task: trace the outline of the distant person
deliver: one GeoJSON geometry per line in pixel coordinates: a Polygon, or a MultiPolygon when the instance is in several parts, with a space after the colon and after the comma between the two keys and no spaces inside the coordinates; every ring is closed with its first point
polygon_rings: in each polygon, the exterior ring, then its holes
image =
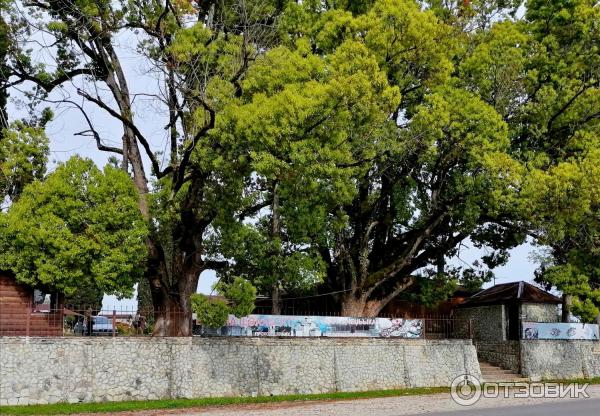
{"type": "Polygon", "coordinates": [[[145,317],[142,315],[138,313],[135,318],[133,322],[133,326],[135,330],[135,334],[138,335],[143,335],[145,331],[146,327],[145,317]]]}
{"type": "Polygon", "coordinates": [[[140,316],[139,325],[140,334],[142,335],[145,334],[146,326],[146,320],[144,316],[140,316]]]}

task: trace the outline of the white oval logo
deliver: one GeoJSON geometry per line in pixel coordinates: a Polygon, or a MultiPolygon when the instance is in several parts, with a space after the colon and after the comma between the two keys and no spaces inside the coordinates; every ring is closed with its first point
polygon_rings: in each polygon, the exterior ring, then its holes
{"type": "Polygon", "coordinates": [[[482,393],[481,382],[477,377],[467,374],[463,374],[454,379],[451,384],[451,397],[456,403],[462,406],[470,406],[476,403],[481,397],[482,393]]]}

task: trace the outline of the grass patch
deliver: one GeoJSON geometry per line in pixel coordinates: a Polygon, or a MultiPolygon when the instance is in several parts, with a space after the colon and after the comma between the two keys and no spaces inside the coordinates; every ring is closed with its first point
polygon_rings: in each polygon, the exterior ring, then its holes
{"type": "MultiPolygon", "coordinates": [[[[344,400],[378,398],[401,396],[421,395],[450,392],[449,387],[437,387],[433,388],[416,388],[359,392],[341,392],[305,395],[298,394],[294,395],[247,397],[224,397],[189,399],[176,399],[141,401],[132,401],[97,403],[78,403],[74,404],[64,403],[45,405],[7,406],[0,406],[0,414],[5,415],[67,415],[79,413],[114,413],[128,411],[134,411],[189,408],[217,406],[287,402],[294,402],[328,400],[344,400]]],[[[600,377],[589,379],[551,380],[551,382],[590,384],[600,384],[600,377]]],[[[550,380],[545,380],[541,382],[550,382],[550,380]]]]}
{"type": "Polygon", "coordinates": [[[550,380],[544,380],[540,381],[543,383],[546,382],[551,382],[567,384],[571,383],[586,384],[594,385],[596,384],[600,384],[600,377],[594,377],[596,378],[584,379],[572,379],[550,380]]]}
{"type": "Polygon", "coordinates": [[[437,393],[445,393],[451,390],[447,387],[438,387],[434,388],[417,388],[360,392],[343,392],[303,395],[298,394],[294,395],[247,397],[229,397],[186,399],[177,399],[142,401],[109,402],[105,403],[78,403],[74,404],[62,403],[48,405],[0,406],[0,414],[11,415],[66,415],[78,413],[111,413],[127,411],[133,411],[171,409],[216,406],[264,403],[289,402],[327,400],[344,400],[432,394],[437,393]]]}

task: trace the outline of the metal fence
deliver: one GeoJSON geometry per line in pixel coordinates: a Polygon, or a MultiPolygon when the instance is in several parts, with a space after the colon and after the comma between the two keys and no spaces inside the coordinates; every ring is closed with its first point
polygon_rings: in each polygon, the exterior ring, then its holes
{"type": "MultiPolygon", "coordinates": [[[[101,309],[65,307],[53,309],[34,306],[15,308],[0,304],[0,336],[24,336],[41,337],[64,336],[89,336],[130,337],[153,336],[156,318],[160,316],[165,316],[172,320],[185,319],[185,315],[181,310],[175,309],[163,310],[121,309],[101,309]]],[[[471,339],[473,334],[473,326],[471,321],[441,317],[422,317],[410,318],[387,315],[379,317],[395,320],[420,320],[420,329],[419,339],[471,339]]],[[[348,318],[357,321],[338,329],[331,337],[342,337],[355,336],[362,331],[366,333],[364,321],[370,318],[348,318]]],[[[189,323],[192,335],[223,335],[220,331],[203,328],[193,318],[189,323]]],[[[329,317],[340,317],[338,313],[318,314],[301,313],[293,316],[300,317],[308,316],[329,317]]],[[[254,331],[251,336],[266,335],[254,331]]]]}
{"type": "Polygon", "coordinates": [[[185,318],[183,311],[174,308],[166,310],[110,309],[96,309],[85,307],[76,308],[70,307],[62,307],[53,309],[43,306],[14,306],[0,305],[0,336],[37,336],[41,337],[64,336],[151,336],[154,331],[155,319],[160,316],[164,316],[171,320],[177,321],[185,318]]]}

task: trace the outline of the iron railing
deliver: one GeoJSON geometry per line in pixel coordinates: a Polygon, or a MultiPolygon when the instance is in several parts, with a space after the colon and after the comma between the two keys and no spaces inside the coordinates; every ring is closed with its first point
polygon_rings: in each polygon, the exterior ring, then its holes
{"type": "MultiPolygon", "coordinates": [[[[27,306],[4,305],[0,304],[0,336],[19,336],[42,337],[69,336],[107,336],[112,337],[135,336],[153,336],[157,318],[164,317],[173,321],[189,320],[190,332],[195,335],[232,335],[226,331],[216,331],[204,328],[180,310],[176,308],[165,310],[116,308],[99,310],[86,307],[63,307],[52,309],[47,307],[31,305],[27,306]]],[[[472,339],[473,335],[472,321],[439,316],[433,317],[429,316],[410,318],[387,315],[379,317],[394,320],[419,320],[421,333],[415,338],[424,339],[472,339]]],[[[349,318],[358,322],[347,324],[348,328],[338,328],[335,334],[327,334],[331,337],[340,337],[355,336],[361,331],[368,335],[360,318],[349,318]]],[[[313,314],[304,311],[293,316],[304,317],[340,317],[340,314],[332,312],[325,314],[321,312],[313,314]]],[[[250,332],[253,336],[266,335],[279,335],[266,333],[250,332]]]]}
{"type": "MultiPolygon", "coordinates": [[[[42,337],[63,336],[149,336],[153,334],[155,322],[158,317],[164,317],[172,321],[178,321],[188,319],[182,310],[174,308],[160,310],[119,309],[95,309],[87,307],[74,308],[68,307],[50,308],[46,305],[30,305],[26,306],[16,305],[0,305],[0,336],[38,336],[42,337]]],[[[193,323],[190,319],[190,328],[193,323]]]]}

